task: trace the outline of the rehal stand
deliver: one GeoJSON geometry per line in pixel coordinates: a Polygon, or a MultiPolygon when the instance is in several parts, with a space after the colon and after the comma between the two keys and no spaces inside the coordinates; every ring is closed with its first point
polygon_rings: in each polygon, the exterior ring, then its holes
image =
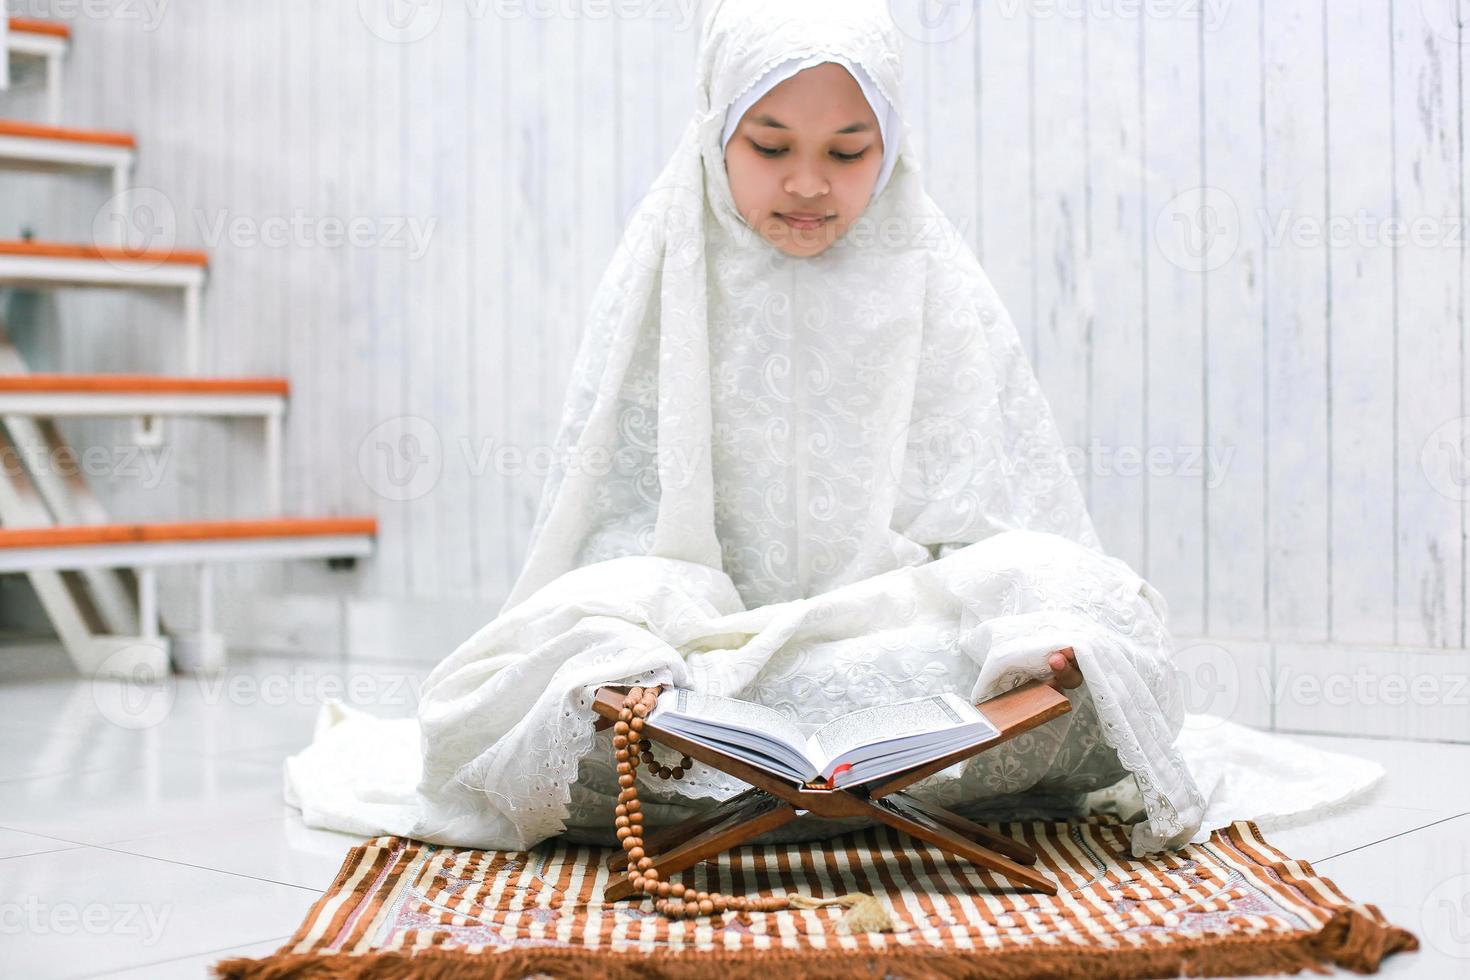
{"type": "MultiPolygon", "coordinates": [[[[1056,884],[1033,867],[1037,857],[1029,847],[934,804],[920,802],[902,791],[910,784],[996,746],[1071,710],[1068,697],[1049,685],[1033,681],[976,705],[1000,733],[883,780],[852,787],[829,788],[817,783],[798,785],[725,753],[644,722],[643,736],[748,783],[753,787],[709,811],[675,825],[647,833],[643,846],[662,880],[770,830],[808,815],[831,818],[866,817],[903,831],[954,856],[966,859],[1014,882],[1048,894],[1056,894],[1056,884]]],[[[623,704],[627,689],[622,687],[599,688],[593,707],[603,719],[595,723],[598,731],[611,726],[623,704]]],[[[611,903],[633,895],[633,886],[626,876],[619,875],[606,889],[603,897],[611,903]]],[[[628,860],[620,850],[606,862],[615,871],[628,860]]]]}

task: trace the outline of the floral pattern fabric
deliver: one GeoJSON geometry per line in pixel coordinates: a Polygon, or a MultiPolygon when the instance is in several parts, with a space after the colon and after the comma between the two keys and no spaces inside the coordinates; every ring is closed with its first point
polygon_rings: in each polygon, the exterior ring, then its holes
{"type": "MultiPolygon", "coordinates": [[[[865,67],[891,104],[900,106],[902,40],[882,0],[718,0],[704,28],[696,81],[697,109],[671,159],[635,212],[597,288],[574,365],[525,564],[499,615],[433,670],[419,704],[422,757],[414,837],[453,845],[522,849],[556,834],[608,837],[616,788],[607,736],[593,734],[592,695],[601,684],[659,681],[764,702],[810,730],[841,713],[898,698],[949,690],[977,700],[1047,672],[1047,653],[1071,645],[1086,679],[1068,716],[914,786],[912,792],[964,811],[997,803],[1057,810],[1123,778],[1135,780],[1147,811],[1132,833],[1139,852],[1183,845],[1198,828],[1204,804],[1174,744],[1183,719],[1162,595],[1101,546],[1046,401],[1010,317],[976,258],[927,192],[905,127],[893,177],[843,237],[816,257],[792,258],[754,232],[736,211],[719,140],[726,107],[775,63],[810,53],[833,53],[865,67]]],[[[648,826],[679,819],[739,792],[740,784],[699,765],[683,781],[644,789],[648,826]]]]}

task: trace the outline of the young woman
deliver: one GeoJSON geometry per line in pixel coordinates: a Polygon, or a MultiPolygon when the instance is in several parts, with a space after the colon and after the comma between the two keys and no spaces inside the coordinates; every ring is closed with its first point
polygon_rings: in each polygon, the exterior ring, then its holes
{"type": "MultiPolygon", "coordinates": [[[[334,796],[321,786],[343,746],[326,737],[287,764],[289,782],[317,824],[379,829],[457,845],[523,849],[555,834],[610,844],[617,787],[609,733],[594,735],[591,700],[599,685],[665,683],[762,702],[811,728],[851,709],[947,690],[977,701],[1033,677],[1070,689],[1071,714],[911,787],[910,793],[959,811],[1070,812],[1087,791],[1135,779],[1146,809],[1132,833],[1135,852],[1183,845],[1200,825],[1203,801],[1174,743],[1183,718],[1163,597],[1125,564],[1103,553],[1052,418],[1009,315],[972,253],[927,193],[900,114],[901,40],[882,0],[721,0],[709,14],[699,56],[695,116],[632,221],[594,295],[523,572],[499,615],[432,671],[419,704],[422,767],[413,799],[384,812],[360,786],[334,796]]],[[[678,821],[744,789],[740,783],[698,763],[682,780],[640,785],[647,827],[678,821]]],[[[802,820],[785,828],[791,837],[846,829],[802,820]]]]}

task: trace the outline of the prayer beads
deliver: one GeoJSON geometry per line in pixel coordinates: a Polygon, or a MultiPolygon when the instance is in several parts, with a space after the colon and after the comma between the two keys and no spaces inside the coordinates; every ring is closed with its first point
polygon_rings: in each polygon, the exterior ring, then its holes
{"type": "Polygon", "coordinates": [[[662,881],[653,858],[644,851],[642,813],[636,787],[636,770],[640,763],[646,764],[662,779],[681,779],[694,762],[685,754],[677,767],[661,766],[657,768],[651,741],[641,736],[644,720],[656,704],[660,688],[634,688],[628,692],[614,727],[614,751],[620,789],[615,815],[616,835],[628,856],[627,877],[637,891],[652,898],[659,913],[671,918],[693,918],[703,915],[719,915],[726,911],[774,911],[787,907],[788,901],[782,896],[745,897],[694,891],[680,883],[662,881]]]}

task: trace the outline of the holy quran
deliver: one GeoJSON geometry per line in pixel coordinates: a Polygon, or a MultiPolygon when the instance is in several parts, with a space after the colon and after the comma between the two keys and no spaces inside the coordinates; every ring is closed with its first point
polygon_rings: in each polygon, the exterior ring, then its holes
{"type": "Polygon", "coordinates": [[[803,784],[818,782],[831,788],[855,786],[904,772],[999,734],[986,717],[965,699],[948,692],[864,708],[837,717],[808,734],[779,711],[762,704],[680,688],[663,691],[647,722],[697,743],[714,748],[775,775],[803,784]]]}

